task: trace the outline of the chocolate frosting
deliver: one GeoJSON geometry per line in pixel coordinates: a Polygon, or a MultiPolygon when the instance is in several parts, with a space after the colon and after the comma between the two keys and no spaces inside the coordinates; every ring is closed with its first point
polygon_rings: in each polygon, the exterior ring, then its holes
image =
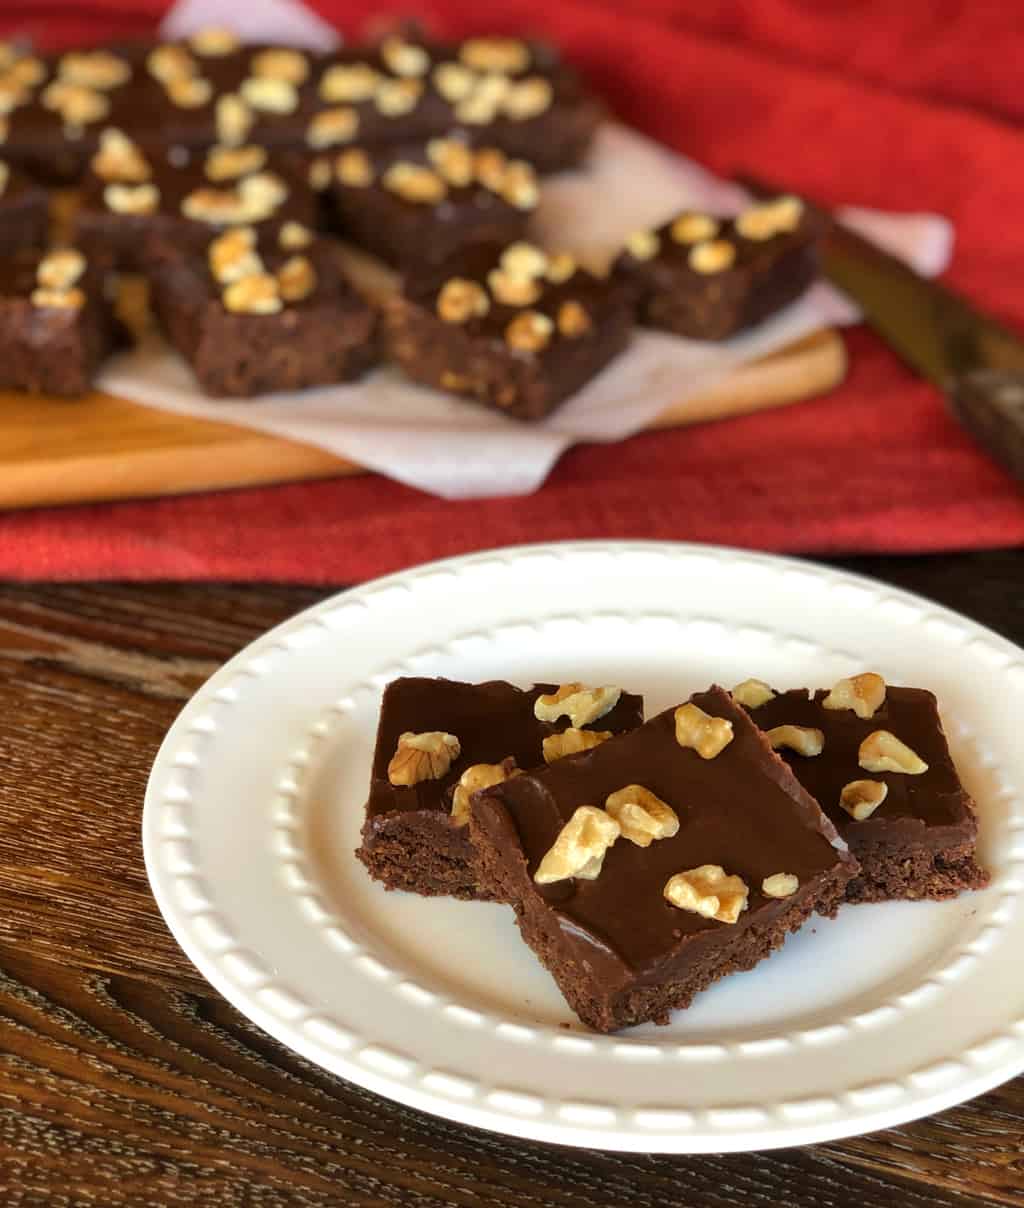
{"type": "MultiPolygon", "coordinates": [[[[556,691],[557,685],[538,684],[525,691],[501,680],[472,684],[440,678],[402,677],[389,684],[383,695],[367,811],[368,818],[391,812],[430,809],[450,811],[452,790],[465,768],[480,763],[499,763],[510,755],[523,770],[543,764],[542,739],[567,728],[566,717],[553,724],[537,720],[532,709],[538,696],[556,691]],[[404,732],[443,731],[457,736],[462,752],[443,779],[423,781],[412,787],[390,785],[387,767],[396,750],[399,736],[404,732]]],[[[613,710],[584,729],[618,732],[639,726],[643,719],[643,702],[640,696],[623,692],[613,710]]]]}
{"type": "MultiPolygon", "coordinates": [[[[851,842],[884,842],[889,836],[905,841],[911,835],[940,828],[964,828],[965,838],[974,833],[976,825],[970,797],[963,788],[948,750],[934,694],[921,689],[888,686],[884,703],[870,719],[861,719],[851,710],[826,710],[821,703],[829,692],[800,689],[784,692],[749,714],[763,731],[785,724],[819,728],[824,734],[824,750],[820,756],[804,757],[789,750],[780,751],[804,787],[815,797],[841,834],[851,842]],[[928,771],[919,775],[868,772],[858,766],[858,752],[861,742],[875,730],[889,730],[928,763],[928,771]],[[855,821],[839,804],[841,790],[848,782],[859,779],[882,780],[888,787],[887,797],[868,820],[855,821]]],[[[942,835],[943,844],[949,841],[948,831],[942,835]]]]}
{"type": "Polygon", "coordinates": [[[762,879],[782,871],[799,877],[800,893],[813,893],[820,878],[845,863],[856,866],[837,845],[836,831],[728,694],[717,687],[691,698],[706,713],[731,720],[735,738],[715,759],[707,760],[676,742],[673,708],[635,730],[532,774],[513,779],[473,797],[474,820],[506,859],[525,858],[530,877],[578,805],[603,806],[609,794],[631,783],[641,784],[669,804],[680,818],[679,833],[641,848],[621,836],[607,853],[596,880],[568,880],[545,886],[529,885],[555,911],[563,940],[606,983],[657,982],[679,971],[724,938],[755,923],[772,919],[793,900],[767,898],[761,891],[762,879]],[[705,864],[716,864],[741,877],[750,889],[749,905],[736,924],[724,924],[675,907],[663,897],[664,886],[672,875],[705,864]]]}

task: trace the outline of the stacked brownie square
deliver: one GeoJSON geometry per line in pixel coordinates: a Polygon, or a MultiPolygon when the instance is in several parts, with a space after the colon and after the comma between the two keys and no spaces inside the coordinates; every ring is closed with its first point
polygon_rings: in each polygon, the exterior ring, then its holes
{"type": "Polygon", "coordinates": [[[777,694],[759,680],[747,680],[731,693],[715,686],[643,723],[640,700],[611,687],[589,688],[577,683],[520,690],[501,682],[476,685],[424,679],[395,681],[385,692],[359,858],[386,888],[502,901],[512,906],[523,939],[545,966],[580,1019],[600,1032],[667,1018],[704,988],[732,972],[752,968],[816,913],[832,916],[842,903],[918,897],[941,898],[988,883],[975,857],[977,818],[950,759],[933,697],[922,690],[887,687],[878,675],[867,674],[838,682],[829,692],[777,694]]]}

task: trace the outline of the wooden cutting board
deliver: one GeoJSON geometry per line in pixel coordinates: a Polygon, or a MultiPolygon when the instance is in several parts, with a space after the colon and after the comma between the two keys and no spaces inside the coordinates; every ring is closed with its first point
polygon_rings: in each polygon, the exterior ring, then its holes
{"type": "MultiPolygon", "coordinates": [[[[310,446],[225,423],[183,417],[99,393],[77,400],[64,400],[0,392],[0,508],[11,509],[45,505],[145,497],[363,473],[362,467],[310,446]]],[[[780,352],[744,367],[709,391],[667,410],[650,427],[666,427],[711,420],[796,402],[831,389],[843,379],[846,366],[845,346],[834,331],[821,331],[780,352]]]]}

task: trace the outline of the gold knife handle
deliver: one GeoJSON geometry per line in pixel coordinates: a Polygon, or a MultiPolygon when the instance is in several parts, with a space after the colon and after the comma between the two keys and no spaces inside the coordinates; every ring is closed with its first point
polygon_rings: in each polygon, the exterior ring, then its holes
{"type": "Polygon", "coordinates": [[[950,410],[954,416],[982,446],[1020,481],[1024,483],[1024,370],[979,368],[963,372],[954,379],[947,393],[950,410]]]}

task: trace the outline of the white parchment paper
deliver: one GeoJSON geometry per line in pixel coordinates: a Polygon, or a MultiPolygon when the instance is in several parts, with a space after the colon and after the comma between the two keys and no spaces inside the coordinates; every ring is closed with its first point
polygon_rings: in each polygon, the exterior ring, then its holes
{"type": "MultiPolygon", "coordinates": [[[[358,383],[262,397],[253,401],[217,400],[202,396],[188,367],[158,339],[111,360],[100,380],[99,387],[120,397],[178,413],[236,423],[318,446],[410,485],[451,499],[528,493],[539,487],[564,449],[579,441],[616,441],[641,429],[666,409],[696,395],[744,363],[785,347],[824,326],[856,321],[857,311],[823,283],[775,318],[751,332],[721,344],[702,343],[646,331],[637,332],[626,352],[544,422],[523,425],[479,406],[408,383],[393,368],[374,371],[358,383]]],[[[584,169],[545,181],[535,224],[535,240],[548,248],[572,250],[588,263],[607,261],[631,230],[661,222],[682,207],[727,213],[743,205],[742,191],[624,126],[610,124],[601,130],[584,169]]],[[[938,274],[948,262],[953,238],[948,222],[935,215],[891,215],[852,209],[840,212],[846,221],[927,275],[938,274]]],[[[177,34],[225,17],[225,0],[184,0],[168,18],[177,34]]],[[[288,38],[280,24],[290,12],[303,12],[298,4],[276,0],[273,5],[231,6],[239,32],[250,33],[238,15],[273,8],[281,40],[288,38]]]]}

